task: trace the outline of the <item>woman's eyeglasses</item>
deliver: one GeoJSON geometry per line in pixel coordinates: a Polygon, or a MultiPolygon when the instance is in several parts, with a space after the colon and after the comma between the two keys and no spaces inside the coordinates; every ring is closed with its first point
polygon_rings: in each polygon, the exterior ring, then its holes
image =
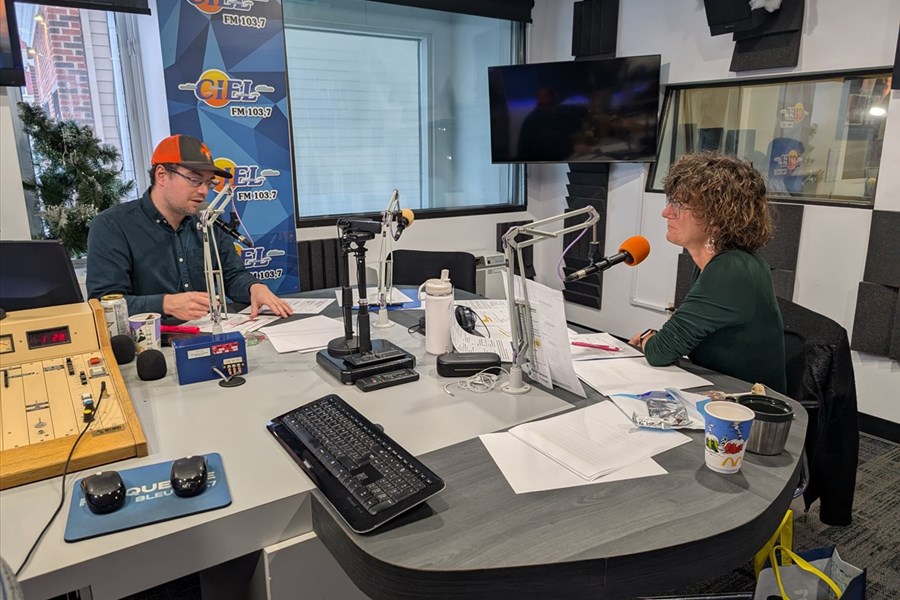
{"type": "Polygon", "coordinates": [[[170,167],[164,167],[167,172],[178,175],[186,180],[194,187],[200,187],[205,185],[209,188],[216,188],[222,181],[214,177],[208,180],[186,175],[175,169],[170,167]]]}
{"type": "Polygon", "coordinates": [[[688,205],[680,201],[670,197],[666,197],[666,205],[672,209],[673,214],[677,216],[684,210],[689,210],[688,205]]]}

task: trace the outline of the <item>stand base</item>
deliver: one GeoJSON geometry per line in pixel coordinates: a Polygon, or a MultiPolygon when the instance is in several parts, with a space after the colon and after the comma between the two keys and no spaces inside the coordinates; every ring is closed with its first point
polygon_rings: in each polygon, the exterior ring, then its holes
{"type": "Polygon", "coordinates": [[[507,383],[502,385],[501,386],[501,391],[508,394],[515,395],[519,395],[527,393],[531,390],[531,385],[523,383],[520,387],[514,387],[507,383]]]}
{"type": "Polygon", "coordinates": [[[405,351],[388,341],[377,339],[372,341],[372,352],[364,354],[357,353],[345,356],[332,354],[329,350],[322,350],[317,353],[316,362],[332,375],[345,384],[352,384],[357,380],[364,377],[406,368],[414,369],[416,361],[415,356],[405,351]]]}
{"type": "Polygon", "coordinates": [[[375,321],[371,326],[375,328],[388,328],[393,326],[395,324],[389,320],[387,306],[383,307],[379,307],[378,317],[375,321]]]}
{"type": "Polygon", "coordinates": [[[531,390],[531,386],[523,381],[523,371],[521,366],[513,365],[509,371],[509,381],[501,386],[501,390],[505,393],[513,395],[519,395],[527,393],[531,390]]]}
{"type": "Polygon", "coordinates": [[[357,352],[358,342],[356,336],[352,336],[349,340],[343,337],[334,339],[328,342],[327,352],[334,356],[346,356],[351,354],[357,352]]]}

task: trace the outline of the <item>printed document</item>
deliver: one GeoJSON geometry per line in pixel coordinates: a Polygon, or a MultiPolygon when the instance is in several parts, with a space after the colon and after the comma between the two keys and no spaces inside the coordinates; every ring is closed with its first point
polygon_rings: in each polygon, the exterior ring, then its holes
{"type": "Polygon", "coordinates": [[[265,332],[276,351],[282,353],[298,351],[305,352],[316,350],[326,347],[330,340],[344,335],[343,325],[341,321],[319,315],[268,327],[265,332]]]}
{"type": "Polygon", "coordinates": [[[664,431],[638,428],[611,402],[605,401],[554,417],[517,426],[509,430],[511,434],[584,479],[591,481],[675,447],[690,442],[692,438],[673,430],[664,431]]]}
{"type": "Polygon", "coordinates": [[[581,380],[602,394],[609,396],[616,394],[639,394],[654,390],[662,390],[668,387],[683,389],[706,385],[712,385],[710,381],[688,372],[676,366],[652,367],[643,358],[630,358],[621,360],[583,360],[574,362],[575,370],[581,380]]]}
{"type": "MultiPolygon", "coordinates": [[[[280,298],[286,303],[291,306],[294,314],[320,314],[327,306],[331,304],[334,300],[326,298],[325,299],[287,298],[280,298]]],[[[273,315],[271,310],[267,305],[259,311],[258,315],[273,315]]],[[[250,314],[252,307],[248,307],[242,310],[239,314],[250,314]]]]}
{"type": "MultiPolygon", "coordinates": [[[[414,300],[396,287],[392,287],[389,294],[386,294],[387,298],[387,303],[392,305],[399,304],[410,303],[414,300]]],[[[378,287],[367,287],[367,299],[370,306],[376,306],[379,304],[378,291],[378,287]]],[[[352,287],[353,306],[358,308],[359,300],[359,292],[358,287],[352,287]]],[[[342,307],[342,290],[338,288],[335,292],[338,305],[342,307]]]]}

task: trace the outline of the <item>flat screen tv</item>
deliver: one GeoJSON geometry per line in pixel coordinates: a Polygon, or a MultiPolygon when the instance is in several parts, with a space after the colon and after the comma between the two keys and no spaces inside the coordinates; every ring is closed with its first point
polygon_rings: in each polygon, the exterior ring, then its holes
{"type": "Polygon", "coordinates": [[[15,13],[15,8],[13,0],[1,0],[0,5],[0,52],[0,86],[23,86],[25,82],[23,66],[15,13]]]}
{"type": "Polygon", "coordinates": [[[496,163],[529,162],[549,163],[602,162],[652,162],[656,157],[660,74],[660,55],[489,67],[489,94],[491,129],[492,161],[496,163]]]}

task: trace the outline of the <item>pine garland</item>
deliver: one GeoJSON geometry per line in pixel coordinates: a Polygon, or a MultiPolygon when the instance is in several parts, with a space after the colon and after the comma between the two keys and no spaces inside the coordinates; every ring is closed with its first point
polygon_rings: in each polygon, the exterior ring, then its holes
{"type": "Polygon", "coordinates": [[[90,127],[80,125],[72,120],[52,121],[41,106],[21,102],[17,104],[24,131],[30,136],[36,177],[34,181],[23,182],[26,188],[36,190],[40,199],[45,228],[49,238],[61,240],[73,257],[86,254],[88,229],[92,219],[103,210],[120,202],[123,197],[135,188],[134,180],[121,180],[120,153],[115,147],[101,142],[90,127]]]}

